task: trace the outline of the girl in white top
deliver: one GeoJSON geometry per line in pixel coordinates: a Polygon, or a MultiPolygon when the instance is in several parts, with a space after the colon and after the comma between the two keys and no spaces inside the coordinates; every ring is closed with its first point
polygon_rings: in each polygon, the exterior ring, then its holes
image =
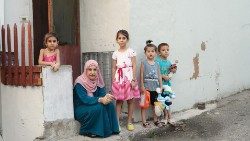
{"type": "Polygon", "coordinates": [[[128,107],[128,120],[127,129],[130,131],[134,130],[134,126],[132,123],[132,117],[134,106],[134,99],[132,98],[139,98],[140,96],[136,79],[136,53],[132,49],[127,47],[127,44],[129,40],[129,35],[127,31],[125,30],[119,30],[116,36],[116,40],[119,45],[119,49],[114,52],[112,56],[112,81],[113,79],[112,88],[112,92],[113,94],[116,99],[116,107],[117,115],[118,119],[119,119],[121,112],[123,101],[127,101],[128,107]]]}

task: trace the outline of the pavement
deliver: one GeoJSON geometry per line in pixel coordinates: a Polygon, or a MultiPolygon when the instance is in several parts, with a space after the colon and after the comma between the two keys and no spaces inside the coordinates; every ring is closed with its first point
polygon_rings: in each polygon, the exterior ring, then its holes
{"type": "MultiPolygon", "coordinates": [[[[143,138],[147,140],[147,136],[153,134],[151,133],[155,134],[160,132],[161,133],[166,130],[171,128],[170,124],[164,127],[160,128],[153,126],[153,122],[151,120],[151,128],[144,128],[141,124],[141,122],[135,123],[134,122],[135,130],[133,131],[129,131],[127,130],[125,125],[122,124],[121,131],[122,132],[118,135],[113,135],[109,137],[105,138],[92,138],[80,135],[65,139],[59,140],[62,141],[96,141],[100,140],[105,141],[122,141],[137,140],[142,137],[143,138]]],[[[203,110],[195,109],[191,109],[175,113],[172,114],[172,116],[177,122],[177,124],[179,124],[178,121],[186,120],[201,114],[208,111],[212,111],[211,110],[216,108],[217,107],[217,103],[207,103],[206,106],[207,107],[203,110]]]]}
{"type": "Polygon", "coordinates": [[[240,93],[231,96],[226,98],[221,99],[216,102],[217,106],[215,109],[206,111],[199,115],[185,120],[181,120],[174,126],[164,129],[152,132],[144,135],[140,134],[136,135],[133,139],[135,141],[155,141],[153,140],[160,141],[166,141],[164,140],[173,141],[184,141],[182,140],[189,141],[250,141],[250,90],[247,90],[240,93]]]}
{"type": "MultiPolygon", "coordinates": [[[[250,90],[246,90],[241,92],[222,99],[206,103],[206,107],[203,111],[196,108],[183,111],[172,114],[172,117],[177,121],[175,125],[169,125],[159,128],[153,125],[151,120],[151,128],[145,128],[140,124],[142,122],[134,123],[135,127],[135,131],[128,131],[123,123],[122,126],[121,133],[118,135],[113,135],[107,138],[91,138],[84,136],[79,135],[64,139],[58,141],[96,141],[100,140],[105,141],[163,141],[167,140],[170,141],[183,141],[181,140],[190,141],[201,141],[205,140],[210,141],[246,141],[250,140],[250,90]]],[[[2,141],[1,135],[0,137],[0,141],[2,141]]]]}

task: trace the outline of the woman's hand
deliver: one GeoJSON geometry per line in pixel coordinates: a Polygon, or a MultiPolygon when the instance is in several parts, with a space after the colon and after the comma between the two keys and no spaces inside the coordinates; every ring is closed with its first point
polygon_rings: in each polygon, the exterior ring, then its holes
{"type": "Polygon", "coordinates": [[[107,98],[103,97],[101,97],[101,99],[100,97],[98,101],[103,104],[105,105],[109,103],[108,102],[107,98]]]}
{"type": "Polygon", "coordinates": [[[111,103],[112,100],[115,100],[115,97],[109,93],[104,96],[107,97],[108,101],[109,99],[111,103]]]}
{"type": "Polygon", "coordinates": [[[100,103],[104,104],[105,105],[111,103],[109,102],[113,102],[111,101],[115,99],[113,95],[109,94],[107,94],[103,97],[99,98],[100,103]]]}

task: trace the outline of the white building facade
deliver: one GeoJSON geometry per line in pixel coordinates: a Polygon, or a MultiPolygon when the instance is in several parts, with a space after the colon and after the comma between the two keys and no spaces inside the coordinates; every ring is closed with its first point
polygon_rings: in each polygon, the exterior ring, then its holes
{"type": "MultiPolygon", "coordinates": [[[[139,78],[139,67],[140,63],[145,57],[143,48],[144,48],[146,40],[151,39],[155,45],[166,41],[170,46],[170,54],[169,59],[172,61],[178,60],[178,71],[172,80],[173,88],[177,96],[173,103],[172,110],[177,111],[191,108],[195,103],[209,101],[230,95],[246,89],[250,89],[250,55],[250,49],[249,45],[250,37],[250,1],[246,0],[239,1],[235,0],[191,0],[187,1],[177,0],[118,0],[79,0],[80,34],[80,39],[81,53],[88,52],[108,52],[118,49],[115,39],[116,33],[119,29],[124,29],[128,30],[130,37],[129,46],[137,52],[137,61],[138,71],[137,75],[139,78]]],[[[23,19],[33,21],[32,8],[32,0],[0,0],[0,24],[21,24],[23,19]]]]}

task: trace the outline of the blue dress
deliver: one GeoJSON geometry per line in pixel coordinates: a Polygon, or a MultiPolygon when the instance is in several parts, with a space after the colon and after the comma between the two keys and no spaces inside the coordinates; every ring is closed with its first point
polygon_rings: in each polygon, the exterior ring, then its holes
{"type": "Polygon", "coordinates": [[[77,83],[74,88],[73,101],[74,99],[74,113],[75,119],[81,123],[80,132],[81,135],[93,134],[102,137],[107,137],[113,134],[118,134],[119,132],[119,127],[115,109],[113,102],[106,105],[104,105],[98,102],[98,97],[103,97],[106,93],[104,88],[97,87],[97,90],[93,93],[93,97],[88,96],[86,90],[81,84],[77,83]]]}

